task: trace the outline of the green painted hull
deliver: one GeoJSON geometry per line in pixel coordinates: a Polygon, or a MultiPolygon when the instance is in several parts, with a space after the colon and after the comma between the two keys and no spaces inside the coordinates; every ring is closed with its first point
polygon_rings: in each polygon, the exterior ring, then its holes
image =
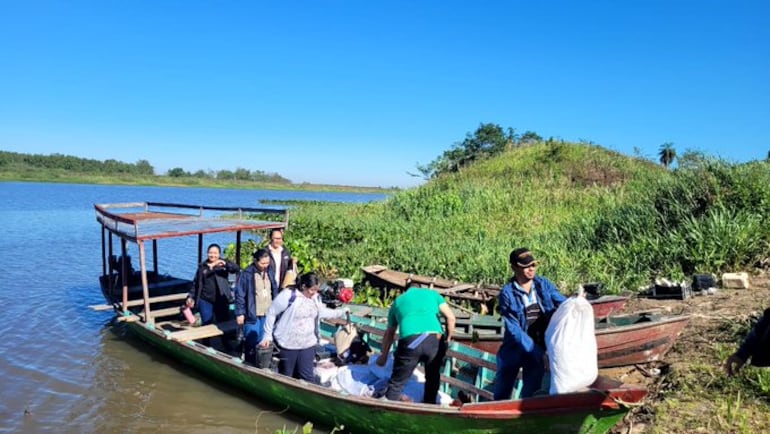
{"type": "Polygon", "coordinates": [[[432,405],[384,401],[371,398],[355,397],[263,370],[244,365],[238,360],[191,342],[184,343],[166,339],[162,331],[147,328],[140,321],[127,324],[140,338],[175,358],[196,368],[214,378],[245,390],[263,401],[289,407],[292,412],[317,424],[333,427],[343,425],[349,431],[355,433],[433,432],[450,433],[605,433],[620,421],[629,408],[617,404],[617,400],[628,402],[640,402],[646,392],[639,389],[616,389],[612,391],[590,392],[517,400],[467,404],[462,407],[443,407],[432,405]]]}

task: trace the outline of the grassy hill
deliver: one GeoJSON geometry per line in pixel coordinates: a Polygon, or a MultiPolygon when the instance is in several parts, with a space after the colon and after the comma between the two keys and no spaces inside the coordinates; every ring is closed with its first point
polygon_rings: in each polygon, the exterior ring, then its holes
{"type": "MultiPolygon", "coordinates": [[[[612,290],[635,289],[659,276],[682,279],[694,272],[716,272],[768,268],[770,258],[770,163],[731,164],[706,157],[687,161],[684,166],[672,171],[647,160],[632,158],[592,145],[549,142],[519,147],[465,168],[461,172],[436,178],[423,186],[394,194],[388,201],[363,205],[309,204],[293,212],[287,238],[316,270],[359,278],[361,265],[378,263],[409,272],[447,277],[469,282],[503,283],[511,274],[506,260],[511,249],[521,245],[531,248],[544,263],[538,272],[554,280],[566,293],[585,281],[601,281],[612,290]]],[[[770,370],[748,367],[737,377],[727,378],[720,365],[737,347],[760,311],[768,306],[768,273],[753,276],[753,289],[725,291],[713,296],[659,302],[634,297],[628,310],[663,309],[670,312],[691,314],[690,324],[663,362],[643,367],[629,366],[607,375],[646,385],[651,392],[644,405],[635,409],[613,433],[767,432],[770,427],[770,370]]]]}
{"type": "Polygon", "coordinates": [[[770,188],[770,164],[764,162],[736,165],[708,158],[688,162],[688,167],[670,170],[646,160],[628,157],[597,146],[560,142],[539,143],[518,147],[492,158],[480,161],[456,173],[443,175],[417,188],[397,193],[385,202],[362,205],[313,204],[301,207],[291,215],[290,237],[304,246],[325,270],[338,270],[341,275],[359,277],[361,265],[378,263],[408,272],[449,277],[468,282],[503,283],[509,275],[508,252],[518,246],[528,246],[543,262],[540,272],[558,283],[563,290],[574,290],[579,283],[601,281],[612,290],[634,289],[658,276],[681,279],[695,272],[718,272],[729,269],[749,268],[770,255],[770,188]]]}

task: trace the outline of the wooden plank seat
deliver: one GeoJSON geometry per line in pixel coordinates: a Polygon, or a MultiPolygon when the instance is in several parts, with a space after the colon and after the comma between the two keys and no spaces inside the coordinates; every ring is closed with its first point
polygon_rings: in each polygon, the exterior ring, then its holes
{"type": "Polygon", "coordinates": [[[494,400],[494,394],[491,392],[477,387],[459,379],[452,377],[441,374],[441,382],[448,384],[457,389],[463,390],[467,392],[488,400],[494,400]]]}
{"type": "MultiPolygon", "coordinates": [[[[182,292],[178,293],[153,297],[149,297],[149,304],[171,301],[183,300],[187,298],[188,292],[182,292]]],[[[130,300],[127,305],[129,307],[142,306],[144,303],[143,299],[137,299],[135,300],[130,300]]],[[[120,302],[117,303],[120,305],[120,302]]]]}
{"type": "MultiPolygon", "coordinates": [[[[150,304],[173,301],[183,300],[187,298],[188,292],[178,293],[148,298],[150,304]]],[[[118,300],[114,305],[108,304],[90,305],[89,307],[95,311],[120,310],[122,303],[118,300]]],[[[141,299],[129,300],[126,307],[131,307],[142,306],[144,303],[143,298],[139,298],[141,299]]]]}
{"type": "MultiPolygon", "coordinates": [[[[158,318],[178,315],[181,313],[180,306],[176,306],[172,307],[163,309],[151,310],[149,316],[153,318],[158,318]]],[[[144,311],[140,312],[140,316],[145,316],[144,311]]]]}
{"type": "MultiPolygon", "coordinates": [[[[197,327],[187,326],[183,326],[181,330],[175,331],[167,335],[167,339],[169,339],[183,342],[207,338],[211,337],[220,336],[237,328],[236,320],[231,320],[218,324],[211,324],[204,326],[197,327]]],[[[156,325],[160,327],[164,324],[160,323],[156,325]]],[[[176,326],[179,324],[173,324],[176,326]]]]}

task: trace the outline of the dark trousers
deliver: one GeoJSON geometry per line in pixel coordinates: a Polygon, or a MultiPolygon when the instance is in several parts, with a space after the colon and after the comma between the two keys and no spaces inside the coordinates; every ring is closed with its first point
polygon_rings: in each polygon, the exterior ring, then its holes
{"type": "Polygon", "coordinates": [[[422,335],[414,335],[399,339],[394,357],[394,364],[392,373],[385,396],[389,400],[399,400],[405,385],[412,375],[418,363],[423,362],[425,369],[425,387],[423,401],[425,403],[435,404],[440,383],[440,372],[447,349],[447,343],[436,334],[432,333],[427,335],[422,342],[416,346],[412,344],[422,335]]]}
{"type": "Polygon", "coordinates": [[[293,350],[279,347],[279,362],[278,369],[280,374],[304,380],[314,384],[315,346],[305,349],[293,350]]]}
{"type": "Polygon", "coordinates": [[[532,352],[528,353],[513,343],[504,342],[498,351],[496,358],[497,368],[494,383],[495,387],[494,394],[494,400],[506,400],[511,399],[520,369],[522,370],[522,385],[520,396],[513,398],[517,399],[531,397],[540,389],[545,371],[543,360],[544,350],[535,344],[532,352]]]}

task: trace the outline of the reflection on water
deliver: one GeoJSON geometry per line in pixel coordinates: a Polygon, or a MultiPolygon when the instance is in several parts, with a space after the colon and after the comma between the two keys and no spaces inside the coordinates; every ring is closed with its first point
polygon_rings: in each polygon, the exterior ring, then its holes
{"type": "MultiPolygon", "coordinates": [[[[97,282],[101,267],[100,232],[94,216],[93,203],[148,201],[226,205],[255,206],[256,198],[324,200],[324,193],[290,192],[256,192],[252,191],[9,183],[0,183],[0,250],[3,254],[3,283],[0,287],[0,377],[4,380],[0,392],[0,432],[174,432],[197,433],[227,432],[271,433],[284,426],[292,430],[305,422],[236,389],[217,383],[149,348],[136,338],[124,335],[121,327],[112,326],[110,313],[90,311],[87,306],[104,302],[97,282]]],[[[159,243],[160,271],[193,277],[197,239],[191,237],[159,243]]],[[[382,199],[381,195],[333,195],[332,200],[368,201],[382,199]]],[[[205,242],[229,242],[225,240],[207,238],[205,242]]]]}

